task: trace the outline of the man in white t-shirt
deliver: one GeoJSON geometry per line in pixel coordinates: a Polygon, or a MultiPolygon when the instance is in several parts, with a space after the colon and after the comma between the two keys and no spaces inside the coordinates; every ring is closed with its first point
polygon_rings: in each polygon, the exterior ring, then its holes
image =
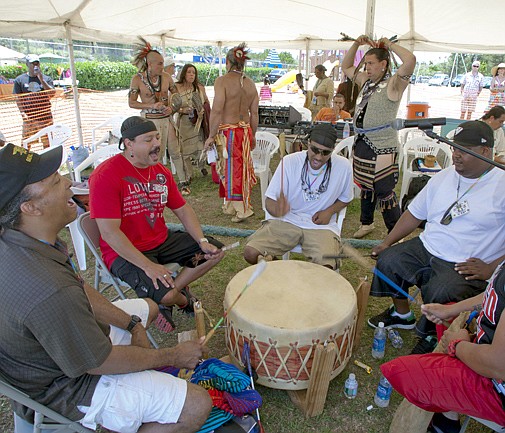
{"type": "Polygon", "coordinates": [[[333,154],[337,138],[336,131],[330,124],[319,124],[312,129],[308,151],[298,152],[284,157],[274,174],[266,192],[266,219],[259,230],[250,237],[244,251],[244,259],[251,264],[257,263],[259,256],[280,256],[301,243],[303,253],[313,262],[335,269],[337,259],[326,257],[338,255],[340,251],[340,230],[337,224],[338,213],[344,209],[353,198],[352,185],[352,167],[346,158],[333,154]]]}
{"type": "MultiPolygon", "coordinates": [[[[436,174],[421,191],[412,202],[383,242],[372,250],[372,255],[378,258],[377,269],[406,291],[415,284],[420,288],[424,303],[444,303],[457,302],[481,293],[486,288],[486,282],[505,253],[505,195],[502,190],[505,183],[505,172],[484,161],[454,148],[453,165],[436,174]],[[397,242],[412,233],[424,219],[426,223],[425,230],[417,237],[393,246],[397,242]]],[[[381,320],[387,326],[406,329],[415,329],[421,338],[412,353],[425,353],[433,350],[436,340],[430,337],[435,333],[434,326],[423,316],[416,325],[414,315],[410,310],[407,298],[375,274],[372,284],[371,295],[376,296],[392,296],[394,305],[368,321],[369,326],[376,327],[381,320]]],[[[453,141],[489,159],[493,159],[493,131],[486,123],[479,121],[464,122],[456,129],[453,141]]]]}

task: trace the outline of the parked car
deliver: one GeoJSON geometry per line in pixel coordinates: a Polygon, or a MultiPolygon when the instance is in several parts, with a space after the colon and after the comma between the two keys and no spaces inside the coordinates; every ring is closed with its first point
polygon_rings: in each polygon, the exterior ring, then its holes
{"type": "Polygon", "coordinates": [[[458,74],[457,76],[452,79],[451,84],[450,82],[451,87],[460,87],[461,85],[461,83],[465,75],[466,74],[458,74]]]}
{"type": "Polygon", "coordinates": [[[417,83],[427,83],[431,77],[427,76],[421,76],[423,75],[419,76],[418,76],[416,80],[417,83]]]}
{"type": "Polygon", "coordinates": [[[483,79],[483,88],[488,89],[489,89],[492,81],[492,77],[490,76],[485,76],[483,79]]]}
{"type": "Polygon", "coordinates": [[[287,73],[287,70],[283,69],[273,69],[267,76],[268,79],[270,83],[274,83],[276,81],[285,74],[287,73]]]}
{"type": "Polygon", "coordinates": [[[447,86],[449,83],[449,76],[446,74],[438,73],[434,75],[433,76],[433,77],[429,79],[428,84],[430,86],[447,86]]]}

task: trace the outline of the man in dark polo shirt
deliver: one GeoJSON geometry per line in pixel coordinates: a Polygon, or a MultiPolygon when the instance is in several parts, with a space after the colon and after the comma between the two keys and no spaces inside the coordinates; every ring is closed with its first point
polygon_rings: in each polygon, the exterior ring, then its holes
{"type": "MultiPolygon", "coordinates": [[[[57,173],[62,157],[62,148],[58,147],[40,155],[32,153],[21,147],[8,144],[0,150],[0,287],[0,371],[12,385],[61,414],[90,428],[99,423],[107,429],[124,433],[149,431],[166,432],[196,432],[206,420],[211,408],[211,400],[204,389],[167,374],[149,369],[170,365],[183,368],[194,368],[203,354],[202,341],[179,344],[174,348],[150,349],[143,324],[148,325],[157,314],[157,305],[149,300],[140,299],[121,301],[116,307],[82,280],[57,235],[62,228],[76,218],[76,205],[72,202],[71,182],[57,173]]],[[[15,405],[16,414],[29,421],[33,415],[20,405],[15,405]]]]}

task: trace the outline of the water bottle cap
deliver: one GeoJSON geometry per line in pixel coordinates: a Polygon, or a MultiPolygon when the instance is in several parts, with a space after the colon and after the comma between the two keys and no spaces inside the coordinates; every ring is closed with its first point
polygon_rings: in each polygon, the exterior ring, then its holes
{"type": "Polygon", "coordinates": [[[383,322],[379,322],[378,325],[379,328],[384,328],[384,323],[383,322]]]}
{"type": "Polygon", "coordinates": [[[355,380],[355,375],[354,373],[350,373],[349,375],[349,379],[351,380],[355,380]]]}

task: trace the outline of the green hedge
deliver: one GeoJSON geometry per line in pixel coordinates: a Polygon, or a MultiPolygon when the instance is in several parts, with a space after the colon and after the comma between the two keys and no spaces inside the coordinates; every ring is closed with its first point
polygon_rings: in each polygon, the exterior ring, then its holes
{"type": "MultiPolygon", "coordinates": [[[[138,71],[132,64],[125,62],[94,62],[80,62],[76,63],[77,78],[79,81],[79,87],[95,90],[111,90],[126,89],[129,87],[132,76],[138,71]]],[[[199,79],[201,83],[211,87],[218,76],[218,68],[207,64],[196,64],[199,79]]],[[[13,79],[27,70],[25,64],[16,66],[0,66],[0,74],[9,79],[13,79]]],[[[262,82],[264,77],[270,72],[271,68],[247,68],[246,73],[254,82],[262,82]]],[[[43,73],[50,76],[54,79],[58,79],[58,67],[65,69],[69,68],[69,64],[42,64],[43,73]]]]}

